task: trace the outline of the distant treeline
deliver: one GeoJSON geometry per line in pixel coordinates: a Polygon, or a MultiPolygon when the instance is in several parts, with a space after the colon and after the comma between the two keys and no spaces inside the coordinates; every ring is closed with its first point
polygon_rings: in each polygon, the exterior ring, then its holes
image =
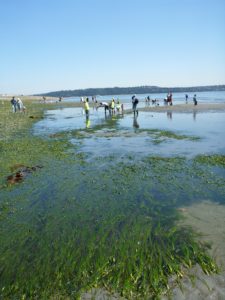
{"type": "Polygon", "coordinates": [[[41,96],[62,97],[76,97],[87,96],[108,95],[112,95],[135,94],[144,94],[159,93],[178,92],[182,92],[186,93],[190,92],[213,91],[225,91],[225,85],[214,85],[212,86],[208,86],[186,87],[166,87],[150,86],[128,87],[123,87],[101,88],[90,88],[86,89],[68,90],[64,90],[51,92],[35,95],[36,96],[41,96]]]}

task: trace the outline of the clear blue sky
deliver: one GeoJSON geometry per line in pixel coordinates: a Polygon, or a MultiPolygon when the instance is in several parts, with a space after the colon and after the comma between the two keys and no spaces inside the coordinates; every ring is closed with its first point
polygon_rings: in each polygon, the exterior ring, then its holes
{"type": "Polygon", "coordinates": [[[24,94],[44,92],[66,89],[74,89],[95,87],[132,86],[147,85],[170,86],[190,86],[220,84],[225,84],[225,0],[0,0],[0,93],[20,93],[24,94]]]}

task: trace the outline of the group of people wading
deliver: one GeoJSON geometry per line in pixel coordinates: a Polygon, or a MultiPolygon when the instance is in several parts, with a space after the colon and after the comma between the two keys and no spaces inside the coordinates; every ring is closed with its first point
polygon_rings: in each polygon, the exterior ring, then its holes
{"type": "Polygon", "coordinates": [[[122,113],[123,115],[123,108],[124,110],[123,104],[121,104],[119,100],[116,101],[115,102],[114,97],[110,103],[104,102],[100,102],[96,109],[101,108],[99,107],[104,107],[105,112],[105,114],[108,110],[109,114],[113,115],[117,112],[118,113],[122,113]]]}
{"type": "MultiPolygon", "coordinates": [[[[119,100],[115,101],[113,97],[112,101],[108,103],[109,102],[102,102],[98,103],[95,96],[94,101],[93,98],[92,96],[92,100],[96,105],[97,103],[96,110],[98,110],[98,108],[103,107],[106,115],[107,111],[109,112],[109,115],[113,115],[117,113],[119,113],[123,114],[124,109],[123,104],[121,104],[119,100]]],[[[135,94],[131,97],[132,103],[132,108],[135,119],[138,115],[138,110],[137,108],[139,101],[135,94]]],[[[89,120],[89,111],[90,109],[89,104],[89,100],[88,96],[84,101],[83,96],[80,101],[84,103],[84,109],[86,116],[86,120],[89,120]]],[[[173,105],[172,93],[170,92],[164,100],[164,104],[167,105],[173,105]]],[[[197,100],[196,93],[193,98],[194,105],[197,105],[197,100]]],[[[152,104],[159,105],[159,104],[155,102],[159,101],[155,99],[154,102],[152,99],[152,104]]],[[[150,97],[148,96],[145,100],[146,102],[150,102],[150,97]]],[[[188,103],[188,96],[187,94],[185,95],[186,103],[188,103]]]]}
{"type": "MultiPolygon", "coordinates": [[[[105,111],[105,115],[108,110],[109,114],[113,115],[117,112],[118,113],[123,113],[123,104],[121,104],[119,100],[115,101],[114,99],[114,97],[110,103],[106,102],[101,102],[96,106],[96,110],[101,107],[103,107],[105,111]]],[[[90,111],[89,102],[89,98],[88,97],[83,101],[84,105],[84,108],[86,116],[86,118],[89,118],[89,109],[90,111]]],[[[96,102],[97,104],[97,101],[96,102]]]]}
{"type": "Polygon", "coordinates": [[[164,100],[164,104],[171,105],[172,106],[173,105],[172,98],[172,93],[170,93],[172,92],[168,93],[166,98],[164,100]]]}
{"type": "MultiPolygon", "coordinates": [[[[123,114],[124,108],[123,103],[119,103],[121,102],[119,100],[115,101],[114,99],[114,97],[110,103],[106,102],[101,102],[96,106],[96,110],[97,110],[101,107],[103,107],[106,115],[107,111],[109,112],[109,115],[119,114],[123,114]]],[[[90,108],[89,103],[89,99],[88,97],[84,99],[82,96],[81,101],[84,105],[85,106],[83,106],[86,117],[86,124],[88,128],[90,124],[89,118],[90,108]]],[[[135,95],[133,95],[132,98],[132,107],[135,118],[138,114],[137,106],[139,102],[139,101],[135,95]]],[[[96,100],[95,103],[98,103],[96,100]]]]}
{"type": "MultiPolygon", "coordinates": [[[[106,102],[100,102],[96,107],[96,109],[103,107],[105,111],[105,114],[108,110],[109,114],[114,115],[117,111],[117,113],[121,113],[123,114],[124,107],[123,104],[121,104],[119,100],[115,101],[114,99],[114,97],[110,103],[106,102]]],[[[132,110],[133,108],[134,115],[138,115],[138,113],[137,106],[139,102],[138,98],[134,95],[132,97],[132,110]]],[[[88,116],[89,118],[89,111],[90,109],[89,104],[89,100],[88,96],[85,100],[81,100],[84,104],[84,110],[87,118],[88,116]]],[[[97,101],[96,102],[97,104],[97,101]]]]}

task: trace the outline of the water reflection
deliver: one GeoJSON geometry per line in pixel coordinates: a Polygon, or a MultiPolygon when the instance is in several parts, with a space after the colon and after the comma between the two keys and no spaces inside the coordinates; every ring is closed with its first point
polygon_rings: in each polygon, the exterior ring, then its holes
{"type": "Polygon", "coordinates": [[[116,148],[120,153],[125,153],[137,151],[139,154],[146,155],[151,147],[151,155],[155,154],[168,155],[168,153],[175,155],[193,156],[202,153],[202,148],[207,153],[225,153],[224,135],[225,117],[225,113],[198,113],[198,119],[196,111],[189,113],[179,113],[167,111],[166,113],[141,112],[138,117],[131,114],[116,114],[112,115],[104,113],[104,109],[91,112],[87,119],[79,107],[74,109],[53,110],[47,112],[44,119],[36,123],[33,129],[33,133],[39,135],[50,135],[59,132],[74,130],[81,130],[92,127],[94,132],[90,134],[89,138],[83,140],[83,151],[93,152],[97,155],[103,151],[110,153],[116,148]],[[178,139],[165,137],[161,140],[154,135],[154,130],[171,131],[179,135],[198,136],[200,140],[178,139]]]}
{"type": "Polygon", "coordinates": [[[139,128],[139,123],[137,121],[137,116],[135,115],[133,119],[133,127],[135,128],[139,128]]]}
{"type": "Polygon", "coordinates": [[[85,121],[86,125],[86,128],[89,128],[91,124],[90,120],[89,115],[86,115],[86,123],[85,121]]]}
{"type": "Polygon", "coordinates": [[[193,120],[196,121],[196,117],[197,113],[196,111],[193,111],[193,120]]]}
{"type": "Polygon", "coordinates": [[[167,111],[167,118],[170,120],[172,120],[172,111],[167,111]]]}

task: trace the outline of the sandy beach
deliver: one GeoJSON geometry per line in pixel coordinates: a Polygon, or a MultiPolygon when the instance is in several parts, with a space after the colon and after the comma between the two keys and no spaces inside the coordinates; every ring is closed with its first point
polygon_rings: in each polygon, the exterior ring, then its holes
{"type": "MultiPolygon", "coordinates": [[[[225,299],[225,207],[218,203],[214,203],[210,201],[203,201],[187,207],[180,208],[180,210],[184,218],[181,222],[181,225],[185,225],[190,226],[200,234],[200,240],[208,243],[212,246],[208,253],[214,258],[218,265],[220,270],[219,274],[206,275],[198,265],[191,269],[181,282],[182,286],[182,291],[179,287],[174,287],[171,294],[173,300],[190,300],[221,299],[221,300],[225,299]],[[197,277],[193,281],[191,278],[193,275],[197,277]]],[[[167,297],[162,297],[162,300],[167,300],[167,297]]],[[[170,278],[170,285],[174,281],[170,278]]]]}
{"type": "Polygon", "coordinates": [[[144,111],[161,112],[165,112],[169,111],[174,112],[178,112],[187,113],[195,111],[197,112],[212,111],[221,111],[225,110],[225,103],[200,103],[196,106],[195,106],[192,104],[175,104],[171,106],[150,106],[142,108],[139,108],[139,111],[144,111]]]}

